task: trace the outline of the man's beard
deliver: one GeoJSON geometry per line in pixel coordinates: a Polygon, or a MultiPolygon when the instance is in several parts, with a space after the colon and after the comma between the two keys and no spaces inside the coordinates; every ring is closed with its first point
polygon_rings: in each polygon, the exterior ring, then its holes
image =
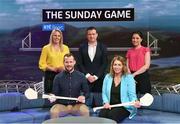
{"type": "Polygon", "coordinates": [[[71,66],[70,71],[66,66],[65,69],[67,72],[71,72],[75,69],[72,67],[71,66]]]}

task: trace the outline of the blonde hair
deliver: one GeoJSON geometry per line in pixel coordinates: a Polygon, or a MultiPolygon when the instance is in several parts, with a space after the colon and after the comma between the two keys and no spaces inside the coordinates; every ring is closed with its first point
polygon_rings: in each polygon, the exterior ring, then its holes
{"type": "Polygon", "coordinates": [[[60,34],[60,38],[61,36],[59,44],[60,50],[62,53],[63,51],[63,35],[61,31],[62,30],[57,29],[53,29],[50,35],[49,42],[50,45],[52,45],[53,41],[53,36],[54,32],[59,32],[60,34]]]}
{"type": "Polygon", "coordinates": [[[112,59],[110,67],[110,72],[109,73],[113,78],[115,74],[113,69],[113,65],[116,60],[120,61],[121,62],[123,66],[122,71],[122,75],[124,75],[128,73],[128,70],[126,65],[126,61],[124,57],[120,56],[116,55],[118,56],[116,56],[112,59]]]}

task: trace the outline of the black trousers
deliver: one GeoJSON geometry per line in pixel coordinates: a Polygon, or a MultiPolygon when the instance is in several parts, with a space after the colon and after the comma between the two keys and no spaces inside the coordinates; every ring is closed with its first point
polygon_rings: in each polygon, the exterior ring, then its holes
{"type": "Polygon", "coordinates": [[[53,81],[55,77],[58,73],[50,71],[45,71],[45,75],[44,88],[44,92],[47,93],[52,93],[53,83],[53,81]]]}
{"type": "Polygon", "coordinates": [[[145,72],[134,77],[134,78],[137,82],[136,87],[136,92],[141,94],[150,93],[151,93],[151,88],[150,77],[148,71],[145,72]]]}
{"type": "Polygon", "coordinates": [[[114,107],[116,108],[111,108],[111,110],[107,109],[102,109],[99,114],[99,118],[100,117],[108,118],[114,120],[118,123],[125,119],[126,118],[130,115],[130,112],[123,107],[114,107]]]}

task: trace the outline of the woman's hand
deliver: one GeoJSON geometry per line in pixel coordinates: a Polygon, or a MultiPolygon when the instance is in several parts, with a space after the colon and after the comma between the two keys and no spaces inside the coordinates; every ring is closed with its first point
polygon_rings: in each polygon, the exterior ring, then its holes
{"type": "Polygon", "coordinates": [[[109,103],[105,103],[104,106],[105,109],[111,109],[110,104],[109,103]]]}
{"type": "Polygon", "coordinates": [[[57,72],[57,68],[49,66],[47,66],[46,70],[53,71],[53,72],[57,72]]]}
{"type": "Polygon", "coordinates": [[[142,107],[141,106],[139,101],[135,101],[134,103],[134,107],[138,108],[142,107]]]}
{"type": "Polygon", "coordinates": [[[133,75],[134,78],[137,74],[135,72],[131,75],[133,75]]]}
{"type": "Polygon", "coordinates": [[[64,67],[60,66],[62,67],[58,67],[57,70],[57,72],[60,72],[64,70],[64,67]]]}

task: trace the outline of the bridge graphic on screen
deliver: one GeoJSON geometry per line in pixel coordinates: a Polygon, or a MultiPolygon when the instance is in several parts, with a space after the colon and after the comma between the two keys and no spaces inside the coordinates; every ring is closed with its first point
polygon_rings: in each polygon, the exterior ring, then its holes
{"type": "MultiPolygon", "coordinates": [[[[151,48],[151,52],[152,50],[151,55],[153,56],[157,56],[159,55],[158,51],[161,49],[158,47],[158,39],[155,37],[149,32],[147,32],[147,37],[146,44],[147,42],[147,47],[151,48]]],[[[21,44],[21,48],[18,49],[21,51],[41,51],[42,48],[33,48],[32,45],[32,35],[30,31],[27,36],[23,39],[22,40],[21,44]]],[[[108,47],[107,50],[111,52],[116,51],[126,51],[131,48],[129,47],[108,47]]],[[[78,51],[78,48],[72,47],[71,46],[70,51],[78,51]]]]}

